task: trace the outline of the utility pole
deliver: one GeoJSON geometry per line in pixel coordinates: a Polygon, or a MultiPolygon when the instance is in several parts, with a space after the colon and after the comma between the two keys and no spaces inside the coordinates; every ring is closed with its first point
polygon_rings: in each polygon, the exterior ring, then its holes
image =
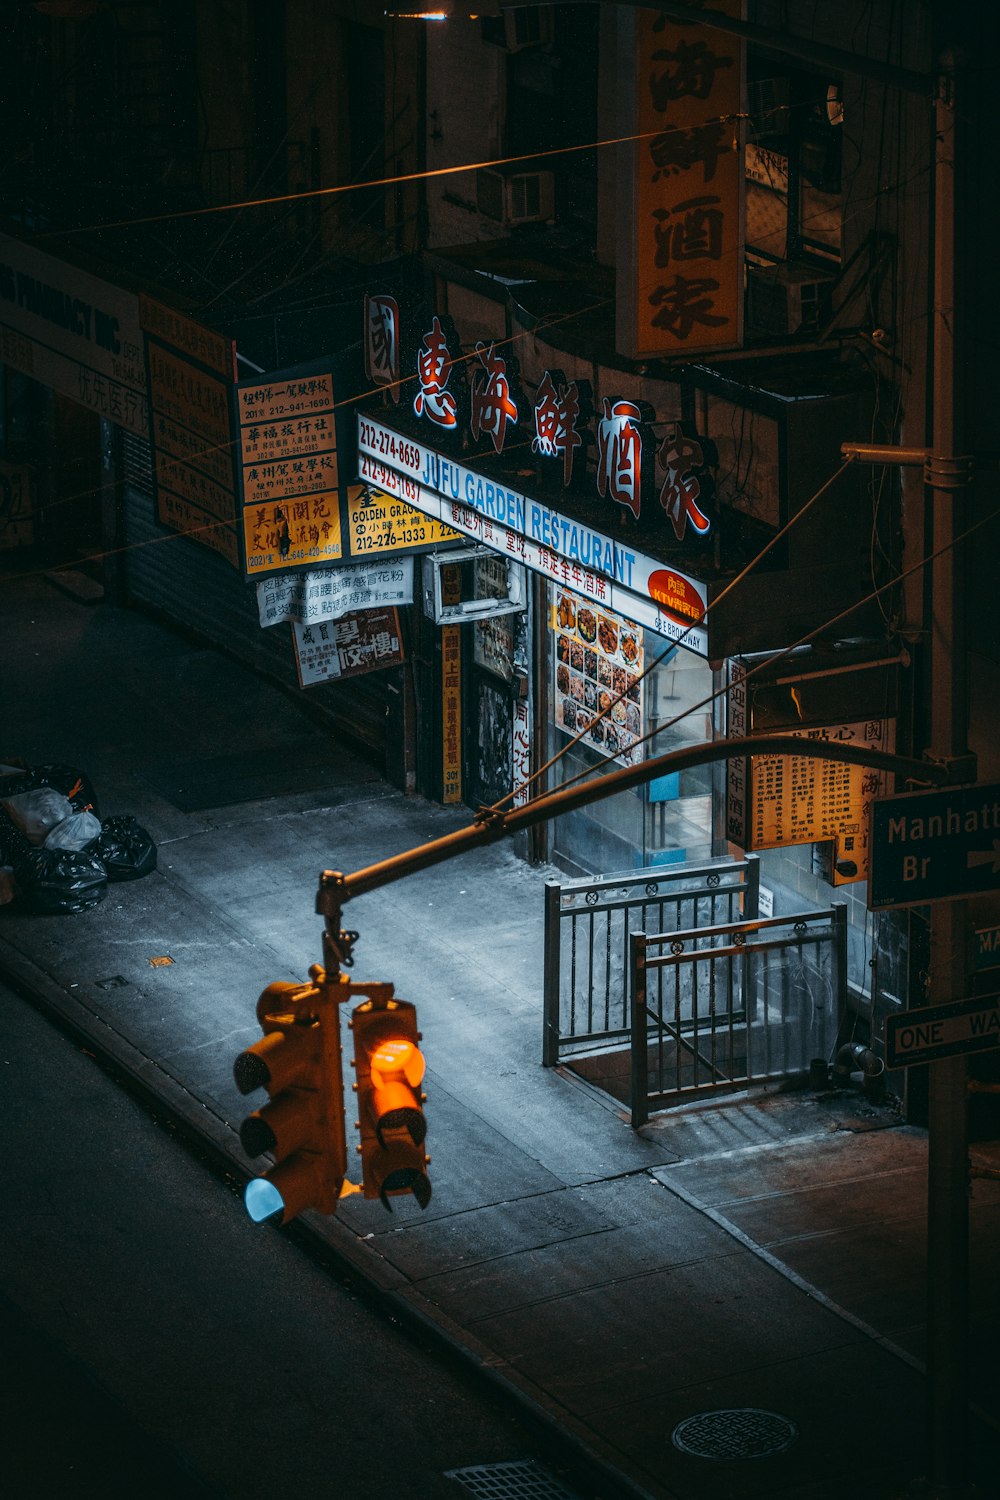
{"type": "MultiPolygon", "coordinates": [[[[931,446],[926,450],[855,444],[842,444],[843,455],[874,463],[923,464],[931,519],[932,555],[928,626],[930,663],[930,738],[926,755],[951,783],[975,783],[976,767],[967,745],[968,701],[963,599],[964,550],[955,540],[961,534],[960,504],[972,478],[972,459],[961,452],[962,436],[956,389],[961,370],[955,289],[957,269],[956,204],[956,59],[950,52],[942,58],[934,104],[934,173],[931,446]]],[[[963,1500],[972,1495],[968,1479],[968,1251],[969,1247],[968,1072],[965,1055],[930,1064],[928,1092],[927,1327],[928,1473],[915,1492],[932,1500],[963,1500]]],[[[928,1006],[959,1001],[967,992],[966,942],[967,902],[942,899],[931,904],[928,1006]]]]}
{"type": "MultiPolygon", "coordinates": [[[[963,599],[964,548],[955,545],[957,513],[971,475],[971,460],[960,457],[962,440],[955,386],[960,376],[956,299],[956,59],[949,54],[943,59],[935,105],[935,151],[932,453],[925,470],[932,508],[933,552],[931,604],[931,739],[928,754],[957,780],[974,781],[976,772],[967,747],[968,704],[963,599]]],[[[927,1301],[929,1440],[928,1493],[938,1498],[968,1494],[968,1139],[968,1075],[965,1055],[940,1061],[930,1067],[928,1107],[928,1222],[927,1301]]],[[[928,1004],[955,1001],[966,996],[966,901],[941,901],[932,905],[928,1004]]]]}

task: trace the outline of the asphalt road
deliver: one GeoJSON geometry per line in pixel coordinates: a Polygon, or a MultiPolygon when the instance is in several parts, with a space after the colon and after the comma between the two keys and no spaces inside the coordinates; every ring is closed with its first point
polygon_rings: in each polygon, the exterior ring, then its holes
{"type": "Polygon", "coordinates": [[[0,1364],[0,1408],[4,1413],[3,1490],[12,1497],[192,1497],[337,1496],[339,1500],[459,1500],[471,1490],[443,1476],[450,1470],[531,1460],[543,1465],[538,1479],[559,1477],[558,1461],[527,1417],[463,1368],[434,1356],[307,1256],[286,1233],[250,1225],[235,1185],[221,1181],[89,1056],[21,999],[0,985],[0,1067],[4,1152],[3,1213],[0,1217],[0,1333],[7,1356],[0,1364]]]}

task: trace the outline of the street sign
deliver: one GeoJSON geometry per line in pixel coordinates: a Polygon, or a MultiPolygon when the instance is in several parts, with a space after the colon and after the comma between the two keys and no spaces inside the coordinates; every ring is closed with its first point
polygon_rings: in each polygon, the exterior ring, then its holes
{"type": "Polygon", "coordinates": [[[885,1019],[885,1065],[890,1069],[926,1063],[962,1054],[1000,1048],[1000,994],[992,994],[932,1007],[924,1007],[885,1019]]]}
{"type": "Polygon", "coordinates": [[[870,910],[917,905],[1000,889],[1000,784],[939,789],[878,800],[872,803],[871,862],[868,903],[870,910]]]}
{"type": "Polygon", "coordinates": [[[1000,966],[1000,924],[994,924],[988,927],[976,930],[974,934],[975,945],[974,950],[974,967],[979,970],[1000,966]]]}

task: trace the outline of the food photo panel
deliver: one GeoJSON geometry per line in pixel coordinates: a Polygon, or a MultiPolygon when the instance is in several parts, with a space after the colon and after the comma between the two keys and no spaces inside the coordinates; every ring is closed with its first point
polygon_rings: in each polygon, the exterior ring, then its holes
{"type": "Polygon", "coordinates": [[[643,648],[641,627],[597,603],[556,585],[552,617],[555,684],[553,718],[556,727],[571,736],[582,735],[581,743],[628,766],[643,758],[642,746],[637,743],[642,733],[642,692],[643,648]]]}

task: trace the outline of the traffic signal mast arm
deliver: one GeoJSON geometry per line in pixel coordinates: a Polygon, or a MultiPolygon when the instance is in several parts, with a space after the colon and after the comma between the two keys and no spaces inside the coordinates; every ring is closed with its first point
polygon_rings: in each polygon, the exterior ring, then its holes
{"type": "Polygon", "coordinates": [[[659,777],[715,761],[761,754],[778,754],[834,760],[893,773],[919,785],[942,784],[949,778],[947,769],[931,761],[919,760],[864,747],[786,735],[755,735],[674,750],[634,766],[620,768],[594,780],[558,789],[507,811],[483,808],[471,825],[351,874],[325,870],[321,876],[316,911],[327,919],[324,956],[329,970],[335,973],[338,963],[351,964],[351,947],[358,934],[339,930],[340,910],[345,901],[446,860],[471,848],[492,843],[519,831],[659,777]]]}

